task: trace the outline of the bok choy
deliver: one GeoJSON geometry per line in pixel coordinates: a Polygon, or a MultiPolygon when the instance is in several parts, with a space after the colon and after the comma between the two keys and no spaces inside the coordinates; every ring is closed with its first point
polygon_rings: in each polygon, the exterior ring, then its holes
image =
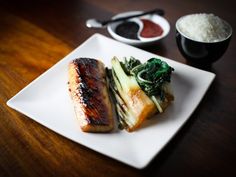
{"type": "Polygon", "coordinates": [[[173,69],[167,63],[156,58],[152,58],[143,64],[138,60],[132,57],[129,59],[125,58],[124,62],[120,62],[116,57],[113,57],[112,62],[112,69],[108,71],[108,75],[110,82],[110,88],[112,91],[116,104],[116,110],[118,115],[119,121],[119,127],[127,129],[128,131],[132,131],[138,128],[144,120],[157,112],[161,113],[174,98],[171,91],[169,87],[171,76],[173,69]]]}

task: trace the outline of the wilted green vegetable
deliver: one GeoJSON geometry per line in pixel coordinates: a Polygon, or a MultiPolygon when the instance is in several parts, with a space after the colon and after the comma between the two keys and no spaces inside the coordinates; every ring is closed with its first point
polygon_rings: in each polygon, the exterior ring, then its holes
{"type": "Polygon", "coordinates": [[[170,90],[169,85],[173,69],[167,63],[156,58],[152,58],[143,64],[138,60],[132,57],[128,61],[125,57],[124,63],[119,61],[115,56],[112,60],[112,68],[109,72],[110,83],[110,87],[113,92],[114,96],[116,100],[116,109],[119,116],[119,121],[121,126],[129,130],[133,130],[140,125],[142,121],[151,115],[158,111],[161,113],[169,103],[169,102],[173,100],[173,96],[170,90]]]}

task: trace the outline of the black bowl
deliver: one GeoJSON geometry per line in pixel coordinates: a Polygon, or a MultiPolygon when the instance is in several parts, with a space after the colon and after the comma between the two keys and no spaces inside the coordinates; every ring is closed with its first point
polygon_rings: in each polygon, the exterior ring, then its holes
{"type": "Polygon", "coordinates": [[[176,23],[176,39],[177,45],[181,53],[186,59],[188,63],[199,66],[211,65],[211,64],[219,59],[225,52],[228,47],[232,34],[232,29],[230,25],[229,24],[230,32],[229,36],[223,40],[216,42],[202,42],[193,40],[188,37],[179,31],[177,26],[178,20],[176,23]]]}

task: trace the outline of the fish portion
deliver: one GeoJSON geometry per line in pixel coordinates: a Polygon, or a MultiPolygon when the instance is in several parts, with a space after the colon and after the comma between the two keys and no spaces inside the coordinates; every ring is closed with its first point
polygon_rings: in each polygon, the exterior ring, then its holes
{"type": "Polygon", "coordinates": [[[89,132],[107,132],[112,130],[114,126],[114,122],[112,114],[112,108],[111,103],[109,97],[106,79],[106,74],[104,65],[101,61],[89,58],[78,58],[69,63],[69,69],[69,82],[68,82],[70,94],[73,101],[75,112],[80,126],[82,131],[89,132]]]}

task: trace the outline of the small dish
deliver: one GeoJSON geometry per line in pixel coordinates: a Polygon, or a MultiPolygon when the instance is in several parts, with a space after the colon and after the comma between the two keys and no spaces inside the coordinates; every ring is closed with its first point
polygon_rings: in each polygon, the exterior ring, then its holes
{"type": "MultiPolygon", "coordinates": [[[[124,23],[122,22],[118,22],[109,24],[107,27],[107,29],[110,35],[115,39],[119,41],[130,45],[137,46],[144,46],[154,44],[161,40],[162,39],[167,36],[170,30],[170,26],[167,20],[163,17],[156,14],[151,14],[153,15],[147,15],[140,17],[134,18],[127,21],[132,21],[137,23],[139,25],[139,29],[137,33],[139,39],[132,39],[126,38],[121,36],[116,33],[116,29],[119,24],[124,23]],[[159,25],[163,29],[163,33],[159,36],[156,37],[146,38],[140,36],[140,33],[143,28],[143,24],[141,20],[142,19],[147,19],[159,25]]],[[[128,11],[130,12],[126,12],[118,14],[111,19],[116,19],[116,18],[128,16],[138,14],[143,12],[141,11],[128,11]]]]}
{"type": "MultiPolygon", "coordinates": [[[[189,16],[190,15],[186,15],[178,19],[175,26],[176,28],[176,39],[177,45],[182,55],[185,57],[189,64],[200,67],[209,67],[212,63],[216,61],[224,54],[228,47],[232,34],[232,27],[225,21],[221,19],[224,23],[227,28],[229,28],[229,33],[226,38],[223,39],[216,42],[204,42],[195,40],[184,34],[179,28],[178,24],[182,18],[189,16]]],[[[189,14],[191,15],[196,15],[194,14],[189,14]]]]}

